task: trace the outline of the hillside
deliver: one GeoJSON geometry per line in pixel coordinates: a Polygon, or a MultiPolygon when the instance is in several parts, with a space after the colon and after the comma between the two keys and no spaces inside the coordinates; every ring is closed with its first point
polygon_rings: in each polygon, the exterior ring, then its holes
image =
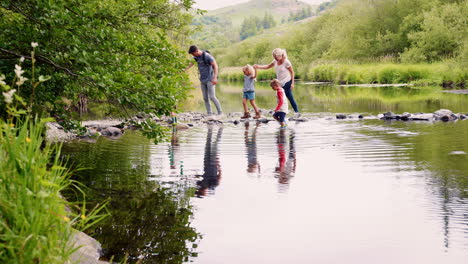
{"type": "Polygon", "coordinates": [[[310,5],[302,1],[292,0],[251,0],[251,1],[211,11],[206,14],[206,16],[213,16],[223,18],[229,18],[232,22],[232,26],[240,26],[244,18],[251,16],[263,17],[266,12],[272,15],[278,23],[282,21],[280,20],[288,17],[290,13],[294,13],[304,8],[310,7],[310,5]]]}
{"type": "MultiPolygon", "coordinates": [[[[287,23],[309,18],[316,13],[317,6],[312,6],[301,1],[293,0],[251,0],[251,1],[222,8],[210,11],[201,16],[197,16],[192,23],[197,29],[191,38],[193,43],[197,44],[204,49],[210,49],[228,46],[249,37],[261,34],[268,29],[287,23]]],[[[308,0],[318,2],[319,1],[323,2],[326,0],[308,0]]]]}
{"type": "Polygon", "coordinates": [[[294,62],[296,75],[309,80],[333,81],[358,83],[363,82],[377,82],[377,77],[396,82],[409,82],[417,80],[422,83],[463,86],[467,78],[466,64],[468,56],[468,36],[466,27],[468,8],[464,1],[438,0],[402,0],[395,2],[384,0],[375,0],[375,5],[369,5],[367,0],[338,0],[324,6],[324,11],[314,18],[281,25],[223,48],[212,49],[220,66],[226,67],[241,66],[247,64],[272,62],[271,51],[277,47],[286,48],[289,59],[294,62]],[[355,65],[361,65],[361,69],[351,68],[355,65]],[[374,65],[391,65],[380,68],[374,65]]]}

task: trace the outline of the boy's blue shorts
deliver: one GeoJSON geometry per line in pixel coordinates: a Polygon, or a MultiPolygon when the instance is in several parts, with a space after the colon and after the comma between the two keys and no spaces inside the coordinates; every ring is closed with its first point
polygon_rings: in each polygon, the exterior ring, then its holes
{"type": "Polygon", "coordinates": [[[243,98],[245,98],[249,100],[254,100],[255,98],[255,92],[253,91],[246,91],[248,92],[243,92],[243,98]]]}
{"type": "Polygon", "coordinates": [[[278,118],[279,122],[284,122],[285,120],[286,113],[284,112],[275,112],[273,115],[273,116],[278,118]]]}

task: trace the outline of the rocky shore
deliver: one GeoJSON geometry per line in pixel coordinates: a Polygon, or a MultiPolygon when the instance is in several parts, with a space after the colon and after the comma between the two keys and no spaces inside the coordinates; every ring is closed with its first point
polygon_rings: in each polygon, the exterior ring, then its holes
{"type": "MultiPolygon", "coordinates": [[[[185,112],[177,114],[177,124],[172,124],[172,118],[164,116],[163,117],[147,116],[134,116],[130,123],[122,119],[114,119],[87,121],[83,121],[82,124],[88,131],[81,136],[71,132],[66,132],[61,126],[56,123],[47,123],[46,140],[53,142],[60,142],[74,140],[78,139],[83,140],[92,141],[101,136],[113,138],[119,137],[128,129],[135,129],[134,123],[143,122],[146,118],[150,118],[156,122],[164,126],[170,126],[174,125],[178,130],[189,129],[190,127],[197,126],[208,123],[215,124],[221,124],[230,123],[236,125],[247,120],[241,119],[243,113],[239,112],[228,113],[223,115],[207,115],[203,113],[195,112],[185,112]]],[[[288,118],[289,122],[307,122],[319,119],[333,120],[334,119],[374,119],[404,121],[440,121],[447,122],[451,121],[464,120],[468,118],[468,114],[456,113],[446,109],[441,109],[432,113],[409,113],[407,112],[399,114],[388,112],[375,115],[360,114],[326,113],[306,113],[296,119],[292,117],[288,118]]],[[[262,110],[262,118],[258,119],[247,119],[253,121],[265,123],[276,121],[271,117],[273,113],[271,110],[262,110]]]]}

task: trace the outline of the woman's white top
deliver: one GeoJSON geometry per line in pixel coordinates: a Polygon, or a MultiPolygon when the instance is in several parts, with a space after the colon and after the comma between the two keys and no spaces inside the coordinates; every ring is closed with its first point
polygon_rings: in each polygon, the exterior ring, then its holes
{"type": "Polygon", "coordinates": [[[279,63],[275,60],[273,61],[277,77],[277,78],[281,84],[282,87],[284,87],[284,85],[292,79],[292,77],[290,72],[288,69],[289,67],[293,67],[292,66],[291,62],[287,59],[285,59],[283,63],[280,65],[277,64],[279,63]]]}

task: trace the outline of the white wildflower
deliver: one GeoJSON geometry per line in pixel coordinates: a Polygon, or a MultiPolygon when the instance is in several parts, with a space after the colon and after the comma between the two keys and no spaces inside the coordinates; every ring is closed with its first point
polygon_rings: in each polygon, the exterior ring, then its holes
{"type": "Polygon", "coordinates": [[[38,43],[36,42],[32,42],[31,45],[33,48],[37,47],[38,45],[38,43]]]}
{"type": "Polygon", "coordinates": [[[25,58],[22,56],[20,59],[21,64],[23,61],[24,63],[25,58]]]}
{"type": "Polygon", "coordinates": [[[5,102],[8,104],[12,103],[13,99],[13,95],[16,91],[16,89],[13,89],[7,92],[4,92],[2,93],[5,98],[5,102]]]}
{"type": "Polygon", "coordinates": [[[5,75],[0,75],[0,85],[6,85],[6,83],[4,82],[5,78],[6,80],[5,75]]]}
{"type": "Polygon", "coordinates": [[[22,76],[19,76],[18,81],[17,80],[16,85],[21,86],[23,84],[25,84],[23,83],[29,79],[22,76]]]}
{"type": "Polygon", "coordinates": [[[21,76],[24,72],[21,67],[22,66],[16,65],[15,64],[15,68],[14,72],[16,73],[17,77],[21,77],[21,76]]]}

